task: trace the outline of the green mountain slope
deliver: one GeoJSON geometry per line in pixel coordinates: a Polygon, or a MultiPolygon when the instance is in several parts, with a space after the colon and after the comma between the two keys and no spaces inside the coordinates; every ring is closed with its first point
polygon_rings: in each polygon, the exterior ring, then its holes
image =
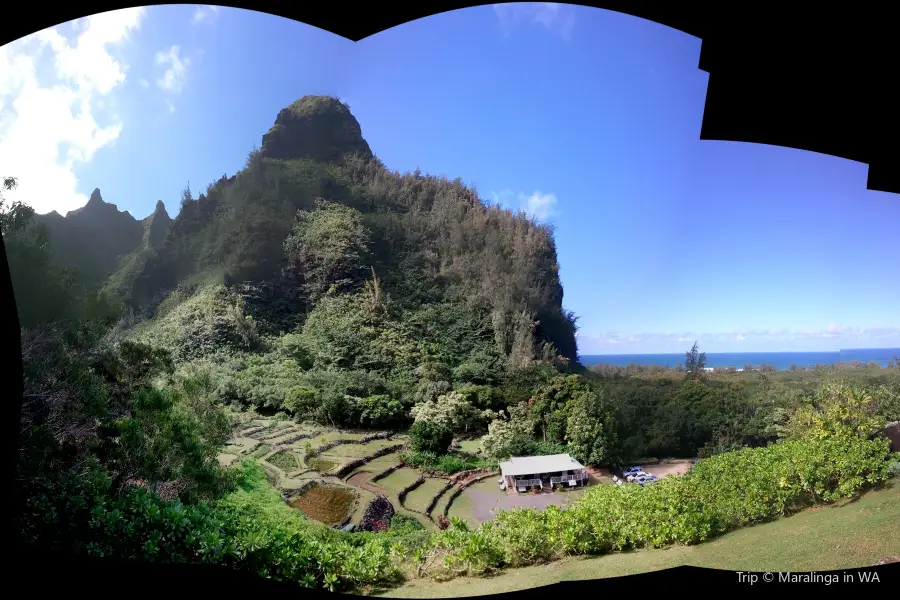
{"type": "Polygon", "coordinates": [[[163,243],[173,221],[168,214],[162,201],[158,201],[153,213],[140,222],[143,230],[143,234],[138,246],[120,260],[118,267],[103,284],[102,290],[113,297],[123,298],[129,294],[134,284],[135,279],[147,261],[163,243]]]}
{"type": "MultiPolygon", "coordinates": [[[[279,316],[259,309],[254,316],[263,330],[286,331],[303,323],[325,297],[362,293],[376,281],[388,312],[408,324],[416,320],[409,314],[447,303],[482,314],[497,352],[516,363],[538,358],[550,343],[563,356],[575,359],[574,319],[562,309],[563,292],[559,279],[555,245],[550,229],[520,215],[484,205],[473,190],[457,180],[389,171],[371,152],[358,123],[345,105],[333,98],[308,95],[280,112],[273,127],[263,137],[261,149],[250,154],[245,168],[233,177],[219,179],[197,198],[186,197],[164,240],[138,267],[125,298],[135,308],[154,307],[185,281],[212,280],[229,285],[252,281],[259,306],[278,304],[286,309],[279,316]]],[[[439,319],[427,318],[421,327],[434,329],[439,319]]]]}

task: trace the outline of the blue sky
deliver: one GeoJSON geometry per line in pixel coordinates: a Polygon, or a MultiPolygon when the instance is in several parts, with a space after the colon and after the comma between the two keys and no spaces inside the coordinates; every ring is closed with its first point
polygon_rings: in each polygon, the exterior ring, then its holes
{"type": "Polygon", "coordinates": [[[659,24],[604,10],[555,4],[483,6],[446,13],[397,27],[356,44],[308,26],[263,13],[192,5],[160,6],[107,13],[47,30],[0,48],[0,166],[21,180],[16,196],[44,212],[77,209],[98,186],[105,199],[141,218],[161,199],[173,213],[186,181],[197,193],[223,174],[234,174],[282,108],[304,94],[330,94],[348,102],[373,150],[390,168],[461,177],[489,201],[524,210],[555,226],[567,308],[580,316],[579,350],[583,353],[681,352],[696,338],[708,352],[804,350],[900,346],[900,278],[896,275],[900,197],[865,190],[867,165],[787,148],[698,140],[708,75],[697,69],[701,40],[659,24]]]}

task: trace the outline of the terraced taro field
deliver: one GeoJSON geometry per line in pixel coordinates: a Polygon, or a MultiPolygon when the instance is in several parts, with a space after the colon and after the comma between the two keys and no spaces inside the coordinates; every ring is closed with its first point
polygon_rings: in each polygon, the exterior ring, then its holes
{"type": "Polygon", "coordinates": [[[441,494],[447,483],[447,479],[427,477],[419,486],[411,488],[402,503],[399,498],[400,493],[414,484],[423,475],[417,469],[401,465],[400,453],[408,441],[403,435],[392,435],[388,432],[345,432],[313,425],[274,420],[252,419],[241,424],[218,458],[220,464],[229,465],[245,459],[257,459],[268,472],[273,485],[281,491],[286,501],[309,517],[330,525],[359,524],[369,503],[379,495],[387,498],[393,505],[396,512],[417,520],[426,528],[434,530],[434,522],[455,487],[441,494]],[[430,514],[425,514],[434,498],[441,493],[439,500],[430,514]],[[389,469],[396,469],[383,478],[372,480],[389,469]],[[381,452],[381,456],[371,456],[381,452]]]}
{"type": "Polygon", "coordinates": [[[411,491],[406,497],[404,501],[404,506],[410,509],[424,513],[433,499],[447,484],[447,480],[439,478],[426,478],[423,484],[411,491]]]}

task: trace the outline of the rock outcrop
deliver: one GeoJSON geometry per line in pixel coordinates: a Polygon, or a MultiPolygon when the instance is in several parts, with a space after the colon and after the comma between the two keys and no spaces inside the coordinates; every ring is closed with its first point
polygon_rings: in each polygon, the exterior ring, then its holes
{"type": "Polygon", "coordinates": [[[324,96],[305,96],[279,112],[273,126],[262,138],[261,154],[265,157],[284,160],[307,158],[323,162],[338,162],[346,155],[359,153],[368,158],[373,155],[367,142],[363,139],[360,125],[347,106],[335,98],[324,96]]]}
{"type": "Polygon", "coordinates": [[[160,199],[156,204],[154,212],[144,220],[144,236],[143,240],[146,247],[155,248],[159,246],[165,238],[167,232],[169,227],[173,221],[167,212],[163,202],[160,199]]]}

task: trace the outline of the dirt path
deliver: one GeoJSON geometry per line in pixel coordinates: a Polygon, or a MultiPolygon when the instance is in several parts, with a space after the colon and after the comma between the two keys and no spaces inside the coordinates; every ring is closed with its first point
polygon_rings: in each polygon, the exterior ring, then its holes
{"type": "Polygon", "coordinates": [[[391,493],[388,490],[369,481],[373,474],[368,472],[358,472],[347,479],[347,483],[376,494],[387,496],[391,493]]]}

